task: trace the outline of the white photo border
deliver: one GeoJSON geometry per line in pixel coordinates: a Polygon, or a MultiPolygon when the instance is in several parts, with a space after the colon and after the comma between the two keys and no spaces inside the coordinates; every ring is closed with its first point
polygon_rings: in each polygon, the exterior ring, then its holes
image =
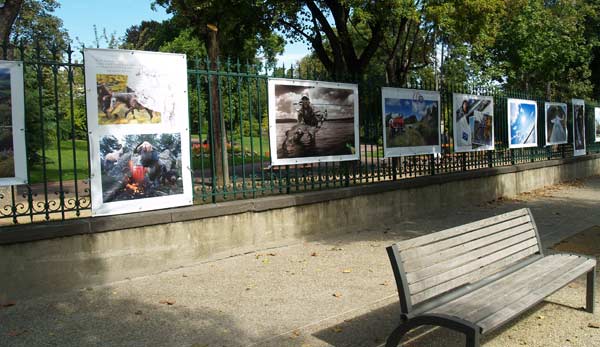
{"type": "Polygon", "coordinates": [[[574,156],[581,156],[586,154],[587,150],[586,138],[585,109],[585,100],[581,99],[577,99],[573,98],[571,101],[572,106],[573,128],[573,146],[574,156]],[[576,149],[576,143],[575,145],[576,137],[576,131],[575,126],[576,128],[575,111],[575,105],[583,106],[583,118],[584,116],[583,125],[583,134],[582,132],[583,140],[583,149],[579,150],[576,149]]]}
{"type": "Polygon", "coordinates": [[[453,100],[452,109],[453,135],[454,147],[454,153],[470,152],[474,152],[490,150],[495,150],[495,134],[494,117],[495,119],[494,110],[494,97],[485,95],[477,95],[469,94],[453,93],[452,96],[453,100]],[[487,100],[491,101],[490,106],[492,110],[492,145],[488,146],[481,146],[477,148],[473,149],[474,148],[467,149],[466,146],[459,147],[457,144],[457,130],[456,117],[455,113],[458,107],[458,104],[467,99],[483,100],[487,100]],[[460,100],[460,102],[456,101],[460,100]]]}
{"type": "Polygon", "coordinates": [[[507,136],[508,141],[509,149],[525,148],[529,148],[538,147],[538,143],[537,139],[538,133],[538,111],[539,113],[537,102],[532,100],[512,98],[507,98],[507,124],[508,138],[507,136]],[[515,103],[533,105],[535,108],[535,139],[534,143],[528,144],[517,144],[513,145],[511,142],[511,130],[510,117],[511,119],[510,111],[510,107],[511,103],[515,103]]]}
{"type": "Polygon", "coordinates": [[[273,166],[285,165],[306,164],[322,162],[351,161],[360,160],[359,105],[358,84],[341,83],[307,80],[279,78],[268,78],[268,97],[269,135],[271,162],[273,166]],[[347,89],[352,90],[354,94],[354,138],[355,154],[328,156],[303,157],[297,158],[279,158],[277,154],[277,142],[276,119],[277,110],[276,106],[275,85],[286,85],[310,87],[317,87],[347,89]]]}
{"type": "Polygon", "coordinates": [[[100,49],[84,49],[85,60],[84,65],[88,130],[89,131],[91,204],[92,216],[114,215],[184,206],[193,204],[193,190],[190,159],[191,158],[190,145],[187,70],[187,59],[185,54],[180,54],[126,50],[100,49]],[[118,136],[146,134],[162,134],[164,133],[179,133],[181,138],[181,156],[183,193],[161,197],[155,197],[132,200],[103,203],[103,198],[99,141],[103,136],[110,135],[118,136]],[[177,103],[181,104],[176,114],[176,121],[170,123],[161,119],[161,123],[151,124],[114,124],[99,125],[98,120],[97,84],[96,75],[106,73],[94,63],[92,58],[96,54],[103,56],[113,56],[114,64],[124,64],[122,56],[125,54],[144,58],[155,57],[155,63],[162,66],[169,64],[179,78],[177,89],[173,91],[177,103]]]}
{"type": "Polygon", "coordinates": [[[440,93],[436,91],[413,89],[386,87],[382,87],[381,90],[382,119],[383,133],[384,157],[386,158],[415,155],[430,154],[437,154],[441,153],[441,121],[441,100],[440,93]],[[438,145],[417,146],[403,147],[396,147],[388,148],[387,143],[387,139],[385,107],[385,98],[399,98],[412,99],[415,93],[421,94],[425,100],[435,100],[438,104],[438,130],[438,145]]]}
{"type": "Polygon", "coordinates": [[[544,114],[545,120],[544,124],[545,136],[545,145],[548,146],[564,144],[568,144],[568,107],[566,103],[554,102],[545,102],[544,105],[544,114]],[[548,141],[547,127],[548,119],[548,110],[550,106],[555,106],[564,107],[565,111],[565,117],[567,117],[567,123],[566,121],[567,126],[565,126],[565,140],[561,142],[552,142],[548,141]]]}
{"type": "Polygon", "coordinates": [[[27,159],[25,125],[24,86],[23,61],[2,61],[0,63],[0,68],[6,68],[10,70],[11,102],[12,131],[13,143],[14,177],[6,177],[0,178],[0,186],[27,184],[27,159]]]}

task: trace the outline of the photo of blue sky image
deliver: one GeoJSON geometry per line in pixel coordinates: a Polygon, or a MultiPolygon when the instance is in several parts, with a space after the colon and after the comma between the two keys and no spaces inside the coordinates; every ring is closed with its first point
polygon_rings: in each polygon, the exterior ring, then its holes
{"type": "Polygon", "coordinates": [[[537,113],[535,104],[524,103],[516,101],[516,102],[509,102],[510,139],[510,143],[513,145],[535,144],[537,140],[536,121],[537,113]]]}

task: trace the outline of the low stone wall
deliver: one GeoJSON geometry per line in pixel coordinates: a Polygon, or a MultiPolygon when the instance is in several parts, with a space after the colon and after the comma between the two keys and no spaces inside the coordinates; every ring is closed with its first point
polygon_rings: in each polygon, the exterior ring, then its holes
{"type": "Polygon", "coordinates": [[[513,197],[521,193],[561,182],[600,174],[600,155],[591,155],[581,158],[572,158],[420,178],[330,190],[157,211],[145,213],[1,228],[0,234],[0,301],[34,296],[46,293],[76,289],[159,272],[203,261],[296,242],[306,239],[322,238],[333,234],[381,226],[441,209],[474,204],[504,197],[513,197]]]}

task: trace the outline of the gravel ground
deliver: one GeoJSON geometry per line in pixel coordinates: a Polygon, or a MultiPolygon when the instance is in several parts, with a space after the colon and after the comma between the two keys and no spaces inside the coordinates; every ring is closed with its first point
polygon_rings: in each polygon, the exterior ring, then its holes
{"type": "MultiPolygon", "coordinates": [[[[393,242],[523,207],[531,207],[545,246],[549,247],[583,230],[600,224],[600,214],[595,212],[600,200],[600,177],[535,191],[511,200],[493,201],[475,206],[433,212],[428,218],[416,218],[381,229],[350,233],[332,238],[307,240],[286,246],[219,260],[191,265],[177,270],[96,287],[78,288],[70,292],[16,302],[6,299],[0,309],[0,346],[176,346],[199,347],[234,346],[381,346],[398,321],[398,298],[385,247],[393,242]]],[[[589,327],[600,325],[600,307],[593,316],[582,310],[585,300],[585,281],[580,279],[547,299],[513,322],[482,341],[484,346],[600,346],[600,329],[589,327]]],[[[420,328],[409,335],[407,346],[463,346],[465,340],[461,335],[444,329],[425,330],[420,328]]]]}

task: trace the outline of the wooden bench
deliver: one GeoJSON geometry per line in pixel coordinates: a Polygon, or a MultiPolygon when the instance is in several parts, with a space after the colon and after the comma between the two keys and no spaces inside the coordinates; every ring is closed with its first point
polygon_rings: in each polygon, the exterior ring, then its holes
{"type": "Polygon", "coordinates": [[[582,275],[587,273],[586,311],[593,313],[594,307],[595,259],[579,255],[563,254],[544,255],[537,228],[529,209],[523,209],[397,243],[387,248],[397,285],[400,301],[402,322],[388,338],[386,346],[397,346],[405,333],[418,326],[427,325],[441,326],[461,332],[466,335],[467,346],[479,346],[480,336],[494,330],[582,275]]]}

